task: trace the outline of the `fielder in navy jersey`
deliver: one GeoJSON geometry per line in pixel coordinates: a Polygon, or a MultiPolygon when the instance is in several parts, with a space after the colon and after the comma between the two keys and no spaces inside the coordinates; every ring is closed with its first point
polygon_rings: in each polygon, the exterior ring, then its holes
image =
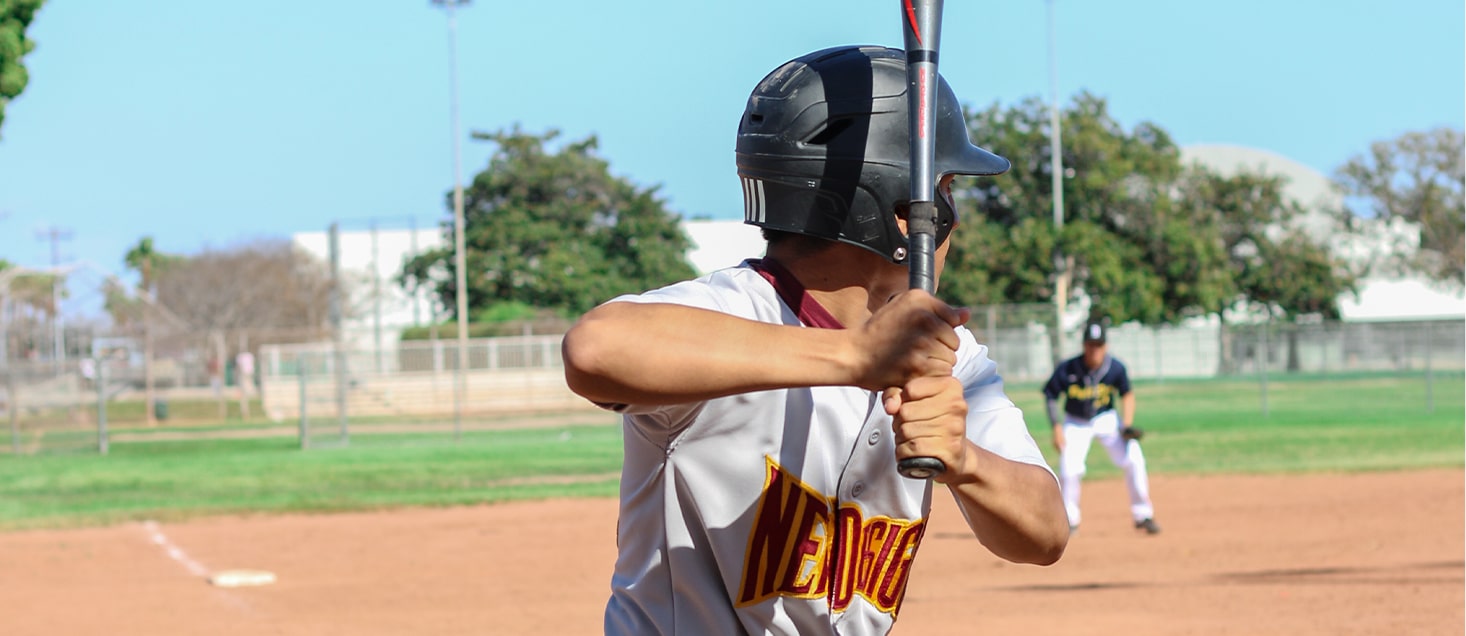
{"type": "Polygon", "coordinates": [[[1138,429],[1134,429],[1135,399],[1126,368],[1121,361],[1108,354],[1106,326],[1103,322],[1090,322],[1084,327],[1084,354],[1061,362],[1043,388],[1056,449],[1060,454],[1059,475],[1070,529],[1077,529],[1081,520],[1080,500],[1081,482],[1086,470],[1086,459],[1092,441],[1098,440],[1106,449],[1113,463],[1125,472],[1135,528],[1155,535],[1161,530],[1154,519],[1144,456],[1139,443],[1138,429]],[[1062,414],[1058,406],[1061,396],[1064,400],[1062,414]]]}

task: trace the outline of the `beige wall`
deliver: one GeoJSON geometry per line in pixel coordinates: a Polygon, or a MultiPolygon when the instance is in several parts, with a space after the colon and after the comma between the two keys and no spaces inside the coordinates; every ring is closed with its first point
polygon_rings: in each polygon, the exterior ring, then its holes
{"type": "MultiPolygon", "coordinates": [[[[562,370],[558,368],[542,369],[472,370],[466,372],[466,395],[463,406],[464,414],[478,415],[595,410],[595,406],[571,392],[565,384],[562,370]]],[[[452,415],[454,411],[454,375],[450,373],[354,374],[347,395],[347,411],[352,416],[411,416],[452,415]]],[[[263,388],[264,408],[271,418],[292,419],[299,416],[301,390],[299,376],[266,377],[263,388]]],[[[334,416],[338,413],[336,388],[333,376],[307,376],[306,397],[307,412],[311,416],[334,416]]]]}

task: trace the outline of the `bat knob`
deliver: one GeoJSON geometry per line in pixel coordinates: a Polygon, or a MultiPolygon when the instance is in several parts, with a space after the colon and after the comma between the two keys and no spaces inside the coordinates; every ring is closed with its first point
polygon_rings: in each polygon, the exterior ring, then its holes
{"type": "Polygon", "coordinates": [[[933,457],[913,457],[900,460],[898,464],[898,471],[902,476],[912,479],[931,479],[946,471],[946,466],[942,461],[933,457]]]}

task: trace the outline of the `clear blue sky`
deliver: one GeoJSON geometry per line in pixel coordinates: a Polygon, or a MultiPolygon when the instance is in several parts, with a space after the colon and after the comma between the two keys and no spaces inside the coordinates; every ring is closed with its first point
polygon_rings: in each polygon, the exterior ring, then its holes
{"type": "MultiPolygon", "coordinates": [[[[8,107],[0,138],[0,258],[36,267],[49,264],[50,248],[36,233],[53,225],[73,232],[61,246],[62,260],[86,260],[120,273],[124,250],[149,234],[163,251],[187,253],[258,237],[322,230],[333,221],[361,230],[375,217],[382,226],[431,225],[451,216],[443,203],[451,185],[447,17],[427,0],[200,2],[196,0],[48,0],[29,31],[38,46],[26,60],[32,82],[8,107]]],[[[1327,174],[1373,141],[1441,125],[1461,128],[1466,114],[1466,17],[1461,0],[1230,0],[1056,0],[1060,93],[1067,98],[1083,88],[1107,98],[1121,123],[1156,122],[1183,144],[1228,143],[1272,150],[1327,174]]],[[[644,186],[659,184],[671,208],[687,217],[739,218],[742,208],[732,155],[735,126],[749,90],[769,69],[806,51],[847,43],[901,44],[898,3],[892,0],[587,1],[521,2],[478,0],[459,12],[459,60],[463,132],[521,126],[532,133],[558,127],[566,140],[596,134],[614,172],[644,186]]],[[[962,100],[977,107],[1049,95],[1045,1],[947,1],[941,67],[962,100]]],[[[481,169],[492,149],[482,142],[464,141],[465,178],[481,169]]]]}

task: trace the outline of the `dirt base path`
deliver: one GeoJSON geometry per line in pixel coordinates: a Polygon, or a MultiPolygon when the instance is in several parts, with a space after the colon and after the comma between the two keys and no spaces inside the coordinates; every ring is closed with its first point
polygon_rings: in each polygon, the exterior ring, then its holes
{"type": "MultiPolygon", "coordinates": [[[[1156,537],[1138,535],[1129,525],[1123,482],[1112,480],[1086,483],[1084,526],[1059,564],[1046,568],[1008,564],[989,555],[969,536],[949,498],[940,495],[895,634],[1218,635],[1460,634],[1464,631],[1466,478],[1461,469],[1391,473],[1281,477],[1153,477],[1152,488],[1164,532],[1156,537]]],[[[9,635],[117,634],[441,635],[448,634],[598,634],[614,552],[615,501],[601,499],[517,503],[463,508],[300,516],[214,518],[182,523],[0,534],[0,632],[9,635]],[[272,586],[230,589],[207,585],[206,575],[233,568],[268,570],[278,577],[272,586]]]]}

